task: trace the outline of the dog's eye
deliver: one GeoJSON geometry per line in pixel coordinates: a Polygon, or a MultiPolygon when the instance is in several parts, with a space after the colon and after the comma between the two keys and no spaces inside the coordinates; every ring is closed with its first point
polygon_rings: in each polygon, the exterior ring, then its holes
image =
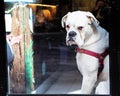
{"type": "Polygon", "coordinates": [[[69,29],[71,27],[68,25],[66,25],[66,28],[69,29]]]}
{"type": "Polygon", "coordinates": [[[84,27],[80,26],[76,28],[79,30],[82,30],[83,28],[84,27]]]}

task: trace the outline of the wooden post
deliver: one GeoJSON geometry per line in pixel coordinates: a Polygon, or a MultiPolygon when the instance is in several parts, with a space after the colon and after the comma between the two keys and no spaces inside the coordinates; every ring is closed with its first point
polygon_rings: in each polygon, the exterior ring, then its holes
{"type": "Polygon", "coordinates": [[[33,82],[33,56],[32,58],[33,53],[32,46],[32,41],[33,43],[31,36],[29,24],[29,8],[26,7],[22,4],[16,5],[15,3],[12,13],[12,24],[11,35],[10,33],[12,47],[14,52],[14,56],[13,67],[11,70],[10,74],[11,79],[10,84],[11,82],[11,93],[29,93],[34,89],[33,82]]]}

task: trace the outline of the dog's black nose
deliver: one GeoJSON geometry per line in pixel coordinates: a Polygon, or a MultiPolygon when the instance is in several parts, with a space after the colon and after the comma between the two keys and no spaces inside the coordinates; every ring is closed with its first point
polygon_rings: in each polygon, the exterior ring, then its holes
{"type": "Polygon", "coordinates": [[[70,33],[69,31],[69,36],[71,37],[75,37],[73,36],[77,35],[76,32],[72,31],[70,33]]]}

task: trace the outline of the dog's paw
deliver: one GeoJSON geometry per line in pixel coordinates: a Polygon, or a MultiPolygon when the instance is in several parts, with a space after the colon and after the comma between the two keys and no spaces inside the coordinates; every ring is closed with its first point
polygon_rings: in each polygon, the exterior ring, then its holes
{"type": "Polygon", "coordinates": [[[109,86],[107,82],[100,82],[96,88],[95,93],[96,94],[109,94],[110,93],[109,90],[108,86],[109,86]]]}
{"type": "Polygon", "coordinates": [[[76,91],[72,91],[67,94],[81,94],[81,91],[79,90],[74,90],[76,91]]]}

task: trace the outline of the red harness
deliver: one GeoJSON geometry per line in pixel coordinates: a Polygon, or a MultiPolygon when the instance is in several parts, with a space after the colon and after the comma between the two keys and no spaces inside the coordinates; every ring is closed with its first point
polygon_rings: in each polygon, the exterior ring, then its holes
{"type": "Polygon", "coordinates": [[[108,50],[106,50],[102,53],[100,54],[89,50],[77,48],[76,51],[82,53],[95,57],[99,59],[99,65],[100,63],[98,71],[98,77],[100,73],[101,72],[102,72],[104,65],[103,63],[104,59],[108,54],[108,50]]]}

